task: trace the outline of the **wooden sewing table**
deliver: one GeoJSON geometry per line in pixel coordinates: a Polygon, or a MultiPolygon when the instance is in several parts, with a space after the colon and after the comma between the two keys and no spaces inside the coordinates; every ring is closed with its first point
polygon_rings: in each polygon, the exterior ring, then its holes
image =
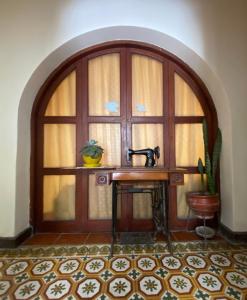
{"type": "Polygon", "coordinates": [[[184,185],[184,169],[168,169],[160,167],[147,168],[145,167],[125,167],[123,168],[118,168],[111,170],[106,173],[96,173],[96,181],[100,184],[112,183],[112,234],[111,255],[113,255],[114,244],[116,240],[116,234],[117,230],[116,226],[117,222],[117,196],[119,193],[126,192],[124,186],[129,186],[135,183],[153,183],[154,187],[151,191],[150,188],[140,190],[133,188],[128,191],[132,193],[139,192],[149,192],[153,193],[152,201],[153,219],[156,231],[157,232],[161,232],[167,236],[168,246],[169,251],[171,252],[170,234],[169,225],[169,198],[168,187],[172,185],[184,185]]]}

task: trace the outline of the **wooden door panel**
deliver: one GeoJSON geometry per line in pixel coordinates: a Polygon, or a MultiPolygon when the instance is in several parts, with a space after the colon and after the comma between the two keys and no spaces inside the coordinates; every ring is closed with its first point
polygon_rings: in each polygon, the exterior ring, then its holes
{"type": "MultiPolygon", "coordinates": [[[[80,149],[88,139],[96,139],[105,150],[102,165],[127,166],[131,164],[127,160],[127,148],[135,149],[160,147],[159,166],[172,167],[186,167],[188,172],[185,187],[170,187],[170,220],[173,228],[183,228],[186,209],[184,194],[188,189],[198,187],[197,155],[204,159],[201,125],[203,117],[207,117],[210,132],[209,143],[217,125],[217,115],[209,95],[195,74],[178,59],[154,47],[125,42],[114,45],[103,45],[96,49],[88,49],[74,57],[56,70],[39,93],[32,118],[34,129],[32,147],[34,163],[34,192],[32,196],[36,229],[40,231],[81,232],[111,230],[111,185],[102,190],[94,185],[94,176],[90,170],[81,172],[76,169],[82,165],[80,149]],[[74,179],[64,181],[60,178],[74,179]]],[[[140,194],[122,196],[119,200],[118,222],[121,230],[151,230],[153,226],[151,219],[151,200],[149,196],[140,194]]],[[[145,156],[134,156],[132,164],[136,166],[145,164],[145,156]]]]}
{"type": "Polygon", "coordinates": [[[131,67],[132,65],[132,116],[163,116],[163,67],[162,63],[154,59],[147,56],[137,54],[133,54],[131,58],[132,62],[131,67]]]}
{"type": "Polygon", "coordinates": [[[89,116],[120,116],[120,57],[119,53],[114,53],[112,54],[107,54],[98,56],[89,60],[88,63],[88,96],[89,116]]]}

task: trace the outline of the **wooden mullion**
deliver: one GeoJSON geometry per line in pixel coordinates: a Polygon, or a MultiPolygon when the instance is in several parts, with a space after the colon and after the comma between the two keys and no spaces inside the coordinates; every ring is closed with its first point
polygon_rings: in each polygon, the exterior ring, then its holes
{"type": "Polygon", "coordinates": [[[164,167],[169,168],[170,166],[170,149],[169,142],[170,144],[169,127],[169,119],[168,117],[164,117],[163,128],[163,143],[164,155],[163,153],[164,159],[164,167]]]}
{"type": "MultiPolygon", "coordinates": [[[[128,149],[132,147],[132,125],[131,121],[132,115],[132,57],[130,49],[125,49],[125,74],[126,79],[125,84],[125,88],[126,92],[125,97],[125,116],[123,119],[123,128],[124,128],[122,137],[123,141],[122,156],[122,166],[130,166],[131,164],[127,157],[127,153],[128,149]]],[[[133,218],[133,204],[132,195],[124,194],[121,197],[121,217],[119,221],[119,226],[120,230],[124,231],[128,231],[128,227],[131,223],[133,218]]]]}
{"type": "Polygon", "coordinates": [[[130,122],[132,114],[132,58],[131,54],[130,49],[126,49],[125,52],[125,64],[126,66],[125,71],[126,75],[125,88],[125,117],[123,121],[124,130],[122,138],[123,138],[122,159],[123,166],[128,166],[131,164],[130,163],[127,158],[127,152],[130,147],[131,149],[132,143],[132,137],[131,124],[130,122]]]}
{"type": "Polygon", "coordinates": [[[42,123],[51,124],[70,124],[77,123],[77,117],[75,116],[71,117],[73,116],[49,116],[46,117],[40,118],[40,122],[42,123]]]}
{"type": "MultiPolygon", "coordinates": [[[[84,85],[83,87],[84,81],[84,62],[82,58],[78,62],[76,72],[76,165],[79,166],[82,164],[82,160],[80,150],[82,146],[83,132],[83,115],[84,93],[84,85]]],[[[75,187],[75,219],[74,224],[78,229],[82,227],[82,219],[83,203],[82,194],[83,196],[81,181],[82,174],[78,173],[77,171],[73,170],[60,169],[60,173],[69,172],[76,176],[75,187]]]]}
{"type": "Polygon", "coordinates": [[[121,123],[122,118],[120,117],[122,116],[88,116],[87,121],[88,119],[88,123],[121,123]]]}
{"type": "MultiPolygon", "coordinates": [[[[79,101],[80,108],[79,109],[80,124],[78,136],[79,140],[78,143],[79,147],[78,152],[80,153],[80,150],[86,143],[89,139],[89,129],[88,116],[89,112],[88,85],[89,84],[88,79],[88,62],[89,60],[87,56],[81,60],[81,80],[80,84],[81,90],[81,98],[79,101]]],[[[78,177],[78,193],[77,197],[79,202],[78,205],[78,209],[80,210],[80,214],[81,222],[80,220],[81,227],[81,231],[87,231],[88,215],[88,209],[89,201],[88,192],[89,186],[88,181],[88,176],[87,172],[82,172],[78,177]]],[[[80,155],[80,159],[78,159],[78,164],[82,166],[82,158],[81,153],[80,155]]]]}
{"type": "Polygon", "coordinates": [[[139,55],[146,56],[150,58],[154,59],[160,62],[163,62],[164,60],[164,58],[160,55],[156,53],[154,53],[148,50],[134,48],[135,47],[130,47],[129,49],[129,53],[132,55],[139,55]]]}
{"type": "Polygon", "coordinates": [[[169,62],[168,67],[168,73],[169,71],[168,78],[168,87],[167,87],[169,91],[168,106],[168,122],[169,142],[170,145],[169,150],[169,167],[171,168],[175,168],[176,164],[175,159],[175,125],[173,121],[174,120],[175,110],[175,97],[174,76],[174,68],[173,63],[169,62]]]}
{"type": "Polygon", "coordinates": [[[170,144],[169,135],[169,88],[168,90],[169,82],[169,65],[166,59],[164,59],[163,66],[163,136],[164,162],[164,166],[168,168],[169,168],[170,164],[170,151],[169,142],[170,144]]]}
{"type": "Polygon", "coordinates": [[[81,231],[84,232],[88,231],[88,224],[89,218],[88,214],[89,200],[89,176],[87,172],[83,172],[78,178],[79,184],[78,188],[78,192],[80,196],[79,199],[80,199],[80,203],[78,206],[79,211],[80,209],[81,225],[81,231]]]}
{"type": "MultiPolygon", "coordinates": [[[[88,168],[66,167],[57,167],[52,168],[43,168],[40,173],[43,175],[66,175],[89,174],[95,174],[95,171],[99,169],[97,168],[92,168],[86,169],[88,168]]],[[[107,168],[104,168],[100,170],[108,171],[114,169],[111,167],[107,168]]]]}
{"type": "Polygon", "coordinates": [[[84,97],[84,88],[83,84],[84,80],[83,72],[84,72],[83,68],[84,64],[83,65],[83,60],[79,60],[77,67],[76,78],[76,123],[77,126],[76,131],[76,164],[77,166],[81,165],[82,157],[81,159],[80,149],[82,148],[83,142],[82,143],[83,135],[83,103],[85,102],[84,97]]]}
{"type": "Polygon", "coordinates": [[[89,110],[88,105],[89,107],[88,100],[88,58],[86,58],[82,60],[82,76],[83,80],[81,83],[82,94],[81,105],[81,109],[80,113],[81,119],[81,129],[80,127],[81,135],[81,141],[80,145],[81,147],[88,141],[89,137],[89,129],[88,118],[89,110]]]}
{"type": "Polygon", "coordinates": [[[34,206],[35,216],[34,221],[36,225],[36,229],[38,230],[43,218],[43,176],[42,171],[43,167],[44,143],[44,125],[40,122],[38,122],[37,127],[37,131],[36,136],[40,137],[36,139],[37,147],[37,151],[36,174],[36,184],[35,188],[36,194],[35,192],[34,206]]]}
{"type": "Polygon", "coordinates": [[[202,122],[204,118],[204,116],[174,116],[174,123],[179,124],[191,124],[202,123],[202,122]]]}
{"type": "MultiPolygon", "coordinates": [[[[129,127],[129,123],[128,121],[131,115],[131,82],[132,78],[131,73],[131,59],[129,49],[123,49],[121,55],[120,75],[121,77],[121,97],[120,101],[121,113],[121,166],[128,166],[129,163],[127,159],[127,151],[130,146],[131,142],[131,132],[129,127]]],[[[120,203],[121,209],[121,216],[119,221],[118,219],[118,228],[120,228],[120,224],[123,230],[126,230],[126,224],[128,224],[129,214],[128,216],[131,206],[131,204],[127,195],[121,195],[121,199],[120,203]]]]}
{"type": "MultiPolygon", "coordinates": [[[[171,61],[168,64],[168,84],[167,88],[169,92],[168,103],[168,122],[169,142],[170,146],[169,147],[169,167],[171,168],[175,168],[176,166],[176,160],[175,153],[176,155],[175,133],[175,126],[174,122],[175,110],[175,90],[174,69],[174,65],[171,61]]],[[[169,222],[169,228],[173,228],[174,224],[177,220],[177,187],[175,187],[169,186],[168,195],[169,193],[169,214],[168,218],[169,222]]]]}
{"type": "Polygon", "coordinates": [[[154,115],[154,117],[150,116],[133,116],[135,117],[130,117],[129,122],[133,123],[137,123],[142,124],[142,123],[155,124],[155,123],[159,124],[163,124],[164,122],[164,117],[162,116],[155,117],[154,115]]]}
{"type": "Polygon", "coordinates": [[[123,51],[123,48],[115,47],[113,48],[103,49],[99,51],[92,53],[87,56],[88,60],[93,59],[99,56],[110,54],[119,53],[120,53],[120,56],[123,51]]]}
{"type": "Polygon", "coordinates": [[[164,117],[168,117],[169,115],[169,87],[169,62],[165,59],[164,58],[163,65],[163,115],[164,117]]]}
{"type": "Polygon", "coordinates": [[[76,224],[74,220],[56,220],[52,221],[43,221],[40,223],[38,232],[55,232],[59,233],[63,232],[70,233],[78,233],[82,232],[81,227],[81,225],[77,223],[76,224]]]}
{"type": "Polygon", "coordinates": [[[45,175],[73,175],[80,174],[79,170],[70,168],[44,168],[41,170],[41,174],[44,176],[45,175]]]}

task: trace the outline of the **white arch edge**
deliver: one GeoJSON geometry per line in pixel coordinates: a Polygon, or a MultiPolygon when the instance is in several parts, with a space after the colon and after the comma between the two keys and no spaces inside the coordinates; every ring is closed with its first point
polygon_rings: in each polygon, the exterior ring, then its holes
{"type": "Polygon", "coordinates": [[[223,144],[223,148],[221,160],[221,197],[222,201],[221,222],[230,229],[234,231],[234,218],[233,179],[231,174],[233,174],[232,145],[232,124],[230,110],[229,100],[222,84],[220,80],[207,63],[196,53],[178,40],[162,32],[147,28],[130,26],[112,26],[98,29],[84,33],[67,41],[47,56],[33,72],[25,87],[21,96],[18,111],[18,127],[17,148],[16,171],[15,234],[16,235],[29,227],[30,211],[30,166],[31,144],[31,112],[35,98],[40,88],[52,71],[68,58],[79,51],[98,44],[110,41],[123,40],[137,41],[155,45],[175,55],[189,65],[202,80],[208,89],[215,103],[219,121],[219,125],[222,129],[223,139],[228,142],[223,144]]]}

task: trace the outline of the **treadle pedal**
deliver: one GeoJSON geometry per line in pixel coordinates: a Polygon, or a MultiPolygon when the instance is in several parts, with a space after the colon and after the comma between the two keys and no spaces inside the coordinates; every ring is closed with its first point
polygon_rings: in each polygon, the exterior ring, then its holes
{"type": "Polygon", "coordinates": [[[154,243],[153,234],[152,232],[121,232],[120,234],[120,238],[119,243],[122,244],[152,244],[154,243]]]}
{"type": "Polygon", "coordinates": [[[129,188],[128,191],[130,193],[143,193],[144,189],[142,188],[129,188]]]}

